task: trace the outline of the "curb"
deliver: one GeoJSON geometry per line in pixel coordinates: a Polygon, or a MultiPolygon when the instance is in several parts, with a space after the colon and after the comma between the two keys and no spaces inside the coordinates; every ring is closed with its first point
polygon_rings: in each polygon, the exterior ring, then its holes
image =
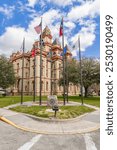
{"type": "Polygon", "coordinates": [[[97,125],[96,127],[89,129],[81,131],[77,132],[79,131],[73,132],[75,131],[71,132],[73,131],[69,132],[52,132],[44,131],[34,130],[20,126],[16,125],[16,124],[9,120],[4,117],[0,117],[0,120],[10,125],[14,126],[14,127],[24,131],[26,132],[30,132],[38,134],[51,135],[71,135],[78,134],[82,134],[95,131],[99,129],[100,127],[100,125],[97,125]]]}
{"type": "Polygon", "coordinates": [[[24,113],[22,113],[22,114],[31,118],[32,119],[37,120],[35,121],[49,122],[63,122],[68,123],[73,121],[77,121],[83,117],[89,114],[90,113],[86,113],[77,117],[68,119],[59,119],[53,118],[47,119],[49,118],[44,118],[32,115],[24,113]]]}

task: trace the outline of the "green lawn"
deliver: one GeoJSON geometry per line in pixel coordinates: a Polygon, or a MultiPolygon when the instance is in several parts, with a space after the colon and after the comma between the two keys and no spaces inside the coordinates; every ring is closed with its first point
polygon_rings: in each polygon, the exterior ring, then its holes
{"type": "MultiPolygon", "coordinates": [[[[91,96],[93,97],[84,98],[83,102],[84,100],[84,103],[89,104],[95,106],[100,107],[100,97],[95,97],[91,96]]],[[[77,96],[69,96],[69,99],[70,101],[79,102],[81,103],[81,97],[77,96]]]]}
{"type": "MultiPolygon", "coordinates": [[[[20,103],[20,101],[21,97],[19,96],[8,96],[4,97],[0,97],[0,108],[3,107],[14,104],[19,103],[20,103]]],[[[95,106],[100,107],[100,97],[87,97],[89,98],[84,98],[84,103],[90,104],[95,106]]],[[[69,101],[80,102],[81,102],[80,97],[78,96],[69,96],[69,101]]],[[[33,100],[33,96],[24,96],[24,101],[32,101],[33,100]]],[[[48,99],[46,98],[48,97],[44,96],[42,98],[42,102],[44,99],[44,101],[48,99]]],[[[60,100],[63,100],[63,97],[62,96],[58,96],[59,101],[60,100]]],[[[39,97],[36,97],[37,102],[39,99],[39,97]]]]}
{"type": "MultiPolygon", "coordinates": [[[[83,99],[84,103],[89,104],[95,106],[100,107],[100,97],[98,96],[94,97],[96,96],[94,96],[90,97],[85,98],[85,96],[83,99]]],[[[69,101],[80,102],[81,104],[81,97],[77,96],[69,96],[69,101]]],[[[61,101],[63,99],[62,96],[58,96],[58,97],[61,101]]]]}
{"type": "MultiPolygon", "coordinates": [[[[22,102],[21,101],[21,96],[8,96],[4,97],[0,97],[0,108],[3,107],[14,104],[22,102]]],[[[24,96],[24,101],[23,99],[24,102],[29,101],[33,101],[33,96],[24,96]]],[[[40,97],[36,97],[36,100],[40,99],[38,98],[40,97]]],[[[45,98],[47,97],[43,97],[43,100],[47,99],[45,98]]]]}
{"type": "MultiPolygon", "coordinates": [[[[59,119],[63,119],[74,118],[83,114],[86,113],[94,111],[94,109],[83,106],[79,105],[81,106],[61,106],[60,109],[62,111],[58,112],[57,113],[57,118],[59,119]]],[[[24,106],[18,106],[14,108],[12,108],[10,109],[18,112],[20,112],[25,113],[33,115],[40,117],[49,118],[54,116],[54,112],[48,112],[46,111],[47,107],[45,106],[32,106],[28,107],[24,106]]]]}

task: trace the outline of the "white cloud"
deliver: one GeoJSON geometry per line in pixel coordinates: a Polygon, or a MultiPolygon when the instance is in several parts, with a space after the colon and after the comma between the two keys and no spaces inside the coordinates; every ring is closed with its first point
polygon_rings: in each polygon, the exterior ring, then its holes
{"type": "Polygon", "coordinates": [[[59,6],[66,6],[72,4],[72,0],[48,0],[46,1],[51,2],[59,6]]]}
{"type": "Polygon", "coordinates": [[[21,45],[24,37],[25,37],[26,41],[26,50],[30,50],[34,41],[35,36],[34,33],[28,32],[26,32],[24,28],[13,26],[14,27],[10,27],[6,28],[6,32],[1,36],[0,37],[0,51],[1,53],[6,55],[7,56],[11,55],[12,52],[16,52],[16,51],[20,50],[21,45]]]}
{"type": "MultiPolygon", "coordinates": [[[[79,35],[80,37],[80,41],[81,51],[85,51],[86,49],[87,48],[92,45],[93,45],[94,42],[96,37],[95,33],[96,25],[93,21],[92,23],[92,19],[91,21],[87,21],[90,23],[86,26],[82,27],[80,31],[75,35],[71,38],[71,42],[75,44],[77,41],[79,35]]],[[[75,50],[73,50],[72,53],[74,56],[77,56],[77,51],[75,50]]]]}
{"type": "Polygon", "coordinates": [[[29,4],[29,6],[34,7],[37,2],[37,0],[28,0],[29,4]]]}
{"type": "Polygon", "coordinates": [[[77,25],[74,25],[76,24],[70,21],[68,21],[64,23],[64,26],[70,29],[76,28],[74,27],[77,25]]]}
{"type": "MultiPolygon", "coordinates": [[[[38,38],[38,36],[34,29],[34,27],[40,23],[41,19],[38,15],[37,17],[34,18],[30,23],[27,30],[24,29],[24,28],[16,26],[8,27],[7,27],[5,32],[4,34],[0,36],[0,53],[4,54],[8,56],[9,54],[10,56],[13,51],[17,51],[20,50],[20,49],[22,42],[24,36],[26,40],[26,50],[31,50],[34,40],[38,38]]],[[[60,18],[60,12],[57,10],[52,9],[47,12],[46,12],[42,15],[43,19],[43,30],[47,24],[50,29],[51,29],[52,33],[53,34],[55,38],[58,34],[59,32],[59,27],[60,25],[56,23],[55,25],[52,23],[56,22],[57,19],[60,18]]]]}
{"type": "Polygon", "coordinates": [[[18,11],[21,12],[28,11],[26,12],[35,13],[37,12],[34,10],[35,9],[26,4],[24,6],[24,3],[20,1],[17,2],[18,6],[18,11]]]}
{"type": "Polygon", "coordinates": [[[15,6],[10,6],[4,5],[0,7],[0,12],[6,16],[8,18],[6,19],[12,18],[14,9],[15,9],[15,6]]]}
{"type": "MultiPolygon", "coordinates": [[[[19,6],[23,6],[21,8],[26,10],[31,12],[30,16],[31,15],[36,16],[31,19],[33,20],[29,22],[29,25],[27,29],[26,30],[22,27],[15,26],[9,27],[7,27],[5,32],[4,34],[0,36],[0,53],[3,53],[7,55],[7,56],[11,54],[14,50],[17,51],[19,50],[24,36],[26,39],[26,49],[29,50],[30,50],[34,41],[34,40],[38,38],[38,36],[34,29],[35,26],[39,24],[41,20],[41,15],[43,18],[43,30],[47,24],[48,28],[49,27],[52,33],[53,39],[55,38],[59,38],[59,31],[61,18],[62,16],[66,16],[65,12],[61,12],[60,10],[56,9],[51,9],[47,11],[42,14],[42,11],[36,12],[35,12],[34,8],[33,8],[37,1],[35,0],[33,0],[31,3],[31,0],[29,0],[29,5],[26,5],[26,9],[20,2],[19,6]]],[[[73,9],[68,13],[68,17],[64,17],[66,18],[64,24],[65,27],[67,27],[67,29],[65,32],[65,44],[72,43],[76,42],[78,36],[80,33],[81,39],[81,49],[82,51],[86,50],[86,48],[90,46],[94,43],[96,36],[95,34],[96,24],[93,20],[93,17],[97,14],[99,13],[96,2],[98,2],[98,0],[96,0],[93,2],[85,2],[85,4],[83,0],[77,0],[81,2],[81,6],[78,6],[74,8],[79,8],[81,9],[77,11],[77,9],[73,10],[73,9]],[[77,31],[73,37],[72,36],[72,31],[76,30],[76,23],[75,23],[78,18],[79,18],[78,24],[82,26],[81,30],[78,33],[78,29],[77,31]],[[83,19],[86,17],[92,17],[92,19],[87,19],[83,19]],[[85,8],[89,7],[89,9],[88,10],[85,8]],[[96,7],[96,11],[95,9],[96,7]],[[73,18],[72,16],[73,14],[73,18]]],[[[62,5],[67,5],[74,1],[75,0],[68,0],[62,5]]],[[[60,2],[61,4],[63,0],[61,1],[57,1],[49,0],[52,2],[58,3],[58,6],[60,2]]],[[[72,52],[74,56],[77,55],[76,52],[77,51],[74,51],[72,52]]],[[[3,9],[0,9],[0,11],[3,11],[3,9]]],[[[5,11],[7,12],[6,14],[9,12],[5,11]]]]}
{"type": "MultiPolygon", "coordinates": [[[[59,34],[59,31],[60,23],[57,23],[57,20],[60,19],[61,15],[61,13],[57,10],[51,9],[47,12],[46,12],[42,15],[43,25],[43,30],[46,26],[46,25],[51,29],[52,35],[54,35],[55,38],[57,36],[55,35],[59,34]]],[[[39,16],[35,17],[30,23],[30,24],[28,28],[28,32],[34,32],[34,27],[40,23],[41,19],[41,17],[39,16]]]]}
{"type": "Polygon", "coordinates": [[[99,13],[100,7],[99,9],[100,5],[100,1],[99,0],[95,0],[93,1],[87,1],[84,3],[83,3],[79,6],[72,7],[71,11],[68,13],[68,18],[73,21],[77,21],[77,20],[82,18],[89,17],[93,18],[97,15],[99,15],[99,13]]]}

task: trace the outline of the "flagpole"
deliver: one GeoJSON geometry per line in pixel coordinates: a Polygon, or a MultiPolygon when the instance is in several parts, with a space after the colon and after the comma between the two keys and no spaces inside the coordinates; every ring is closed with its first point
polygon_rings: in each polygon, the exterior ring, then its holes
{"type": "Polygon", "coordinates": [[[41,18],[41,35],[40,36],[41,40],[40,38],[41,42],[40,53],[40,87],[39,100],[39,105],[41,105],[42,101],[41,96],[42,98],[42,92],[41,94],[42,90],[42,16],[41,18]]]}
{"type": "MultiPolygon", "coordinates": [[[[65,55],[63,53],[63,103],[65,106],[65,55]]],[[[62,47],[64,51],[64,26],[61,28],[63,28],[62,41],[62,47]]],[[[63,17],[62,19],[62,24],[63,22],[63,17]]]]}
{"type": "Polygon", "coordinates": [[[51,74],[51,90],[50,95],[52,95],[52,47],[51,49],[51,72],[50,70],[51,74]]]}
{"type": "Polygon", "coordinates": [[[23,88],[24,76],[24,56],[25,44],[25,37],[23,40],[23,49],[22,62],[22,77],[21,90],[21,104],[23,104],[23,92],[24,94],[23,88]]]}
{"type": "Polygon", "coordinates": [[[67,104],[68,102],[68,90],[69,86],[68,79],[68,67],[67,54],[67,50],[66,53],[66,57],[65,55],[66,59],[65,57],[66,63],[66,68],[65,66],[66,70],[66,87],[67,99],[67,104]]]}
{"type": "Polygon", "coordinates": [[[36,92],[35,94],[36,86],[36,70],[35,66],[36,62],[35,64],[36,60],[36,58],[35,45],[33,45],[34,53],[34,89],[33,102],[35,102],[35,98],[36,92]]]}
{"type": "Polygon", "coordinates": [[[83,106],[83,86],[82,73],[82,65],[81,54],[80,41],[80,35],[78,38],[79,51],[79,55],[80,67],[80,77],[81,91],[81,100],[83,106]]]}

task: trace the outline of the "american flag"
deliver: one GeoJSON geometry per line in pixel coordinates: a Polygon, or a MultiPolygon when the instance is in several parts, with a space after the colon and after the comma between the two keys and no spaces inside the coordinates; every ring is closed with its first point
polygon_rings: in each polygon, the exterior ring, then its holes
{"type": "Polygon", "coordinates": [[[38,35],[41,31],[41,22],[38,26],[34,27],[34,28],[38,35]]]}

